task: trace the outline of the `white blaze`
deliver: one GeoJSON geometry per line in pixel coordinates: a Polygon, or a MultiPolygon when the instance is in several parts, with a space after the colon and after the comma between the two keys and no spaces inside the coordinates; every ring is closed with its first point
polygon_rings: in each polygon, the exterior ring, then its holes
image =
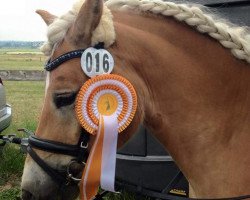
{"type": "Polygon", "coordinates": [[[45,97],[46,95],[49,87],[50,79],[50,72],[47,72],[46,79],[45,93],[45,97]]]}

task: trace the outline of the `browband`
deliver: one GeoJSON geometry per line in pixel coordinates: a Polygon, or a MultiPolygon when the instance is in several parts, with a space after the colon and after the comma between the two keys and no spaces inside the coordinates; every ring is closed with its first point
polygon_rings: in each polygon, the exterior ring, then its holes
{"type": "MultiPolygon", "coordinates": [[[[44,68],[45,70],[50,72],[51,71],[55,69],[62,64],[67,61],[75,58],[81,58],[81,57],[83,53],[86,49],[79,49],[81,50],[77,50],[71,51],[62,55],[55,59],[56,60],[51,61],[51,59],[49,59],[44,68]]],[[[105,43],[102,42],[98,43],[98,44],[93,47],[97,49],[102,49],[104,48],[104,44],[105,43]]]]}

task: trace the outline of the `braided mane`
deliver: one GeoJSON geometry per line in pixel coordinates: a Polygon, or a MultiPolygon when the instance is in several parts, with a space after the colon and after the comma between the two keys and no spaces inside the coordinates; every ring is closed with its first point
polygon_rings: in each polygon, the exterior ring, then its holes
{"type": "MultiPolygon", "coordinates": [[[[105,8],[108,8],[112,10],[126,11],[127,10],[133,10],[141,12],[150,12],[156,14],[160,14],[164,16],[173,16],[176,20],[185,22],[187,24],[197,29],[199,32],[208,34],[208,35],[217,40],[226,48],[230,49],[232,53],[236,58],[240,59],[245,60],[250,64],[250,35],[244,27],[237,27],[218,19],[216,20],[211,14],[207,14],[199,7],[186,4],[179,4],[171,2],[166,2],[159,0],[109,0],[105,2],[105,8]]],[[[104,41],[107,47],[111,45],[115,40],[115,33],[110,32],[111,37],[106,37],[106,41],[104,41]]],[[[70,12],[64,16],[64,18],[70,16],[75,19],[78,12],[70,12]]],[[[45,48],[42,50],[48,55],[52,50],[51,48],[56,42],[53,42],[54,44],[50,44],[50,48],[45,48]]],[[[49,34],[50,32],[48,30],[48,41],[54,34],[49,34]]],[[[57,42],[59,41],[63,39],[62,34],[61,37],[57,38],[57,42]]],[[[75,4],[79,6],[82,5],[83,1],[84,0],[80,0],[81,3],[75,4]]],[[[68,23],[66,28],[69,28],[70,24],[68,23]]],[[[58,18],[59,22],[64,19],[58,18]]],[[[73,19],[69,21],[73,24],[73,19]]],[[[50,27],[53,27],[54,22],[50,27]]],[[[65,25],[64,27],[63,27],[65,32],[65,25]]],[[[79,10],[80,8],[74,10],[79,10]]],[[[93,37],[92,42],[93,44],[93,37]]]]}

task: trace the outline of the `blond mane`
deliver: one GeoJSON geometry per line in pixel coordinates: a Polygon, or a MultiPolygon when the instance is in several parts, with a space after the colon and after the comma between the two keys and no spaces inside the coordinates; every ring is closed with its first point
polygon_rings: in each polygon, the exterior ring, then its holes
{"type": "MultiPolygon", "coordinates": [[[[226,48],[230,49],[234,56],[239,59],[245,60],[250,64],[250,35],[246,28],[233,26],[231,24],[219,19],[215,19],[211,14],[206,14],[200,7],[186,4],[179,4],[171,2],[166,2],[159,0],[107,0],[105,3],[103,16],[99,25],[93,34],[92,41],[92,46],[99,42],[104,42],[106,47],[108,47],[114,43],[115,39],[115,32],[112,19],[112,15],[109,9],[122,11],[131,10],[142,12],[149,12],[166,16],[173,16],[177,21],[182,21],[195,28],[201,33],[205,33],[217,40],[226,48]]],[[[84,0],[79,0],[73,7],[73,9],[66,14],[56,19],[48,28],[48,41],[43,45],[42,50],[46,55],[50,55],[55,45],[63,39],[68,29],[72,24],[76,17],[84,0]]]]}

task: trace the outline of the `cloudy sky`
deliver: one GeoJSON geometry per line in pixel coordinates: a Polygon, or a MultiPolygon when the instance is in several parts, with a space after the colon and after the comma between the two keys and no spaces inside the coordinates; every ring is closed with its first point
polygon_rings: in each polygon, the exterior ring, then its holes
{"type": "Polygon", "coordinates": [[[13,40],[36,41],[45,40],[46,30],[46,26],[42,19],[34,11],[38,9],[43,9],[48,11],[56,15],[62,14],[68,11],[76,0],[0,0],[1,5],[0,8],[0,40],[13,40]]]}

